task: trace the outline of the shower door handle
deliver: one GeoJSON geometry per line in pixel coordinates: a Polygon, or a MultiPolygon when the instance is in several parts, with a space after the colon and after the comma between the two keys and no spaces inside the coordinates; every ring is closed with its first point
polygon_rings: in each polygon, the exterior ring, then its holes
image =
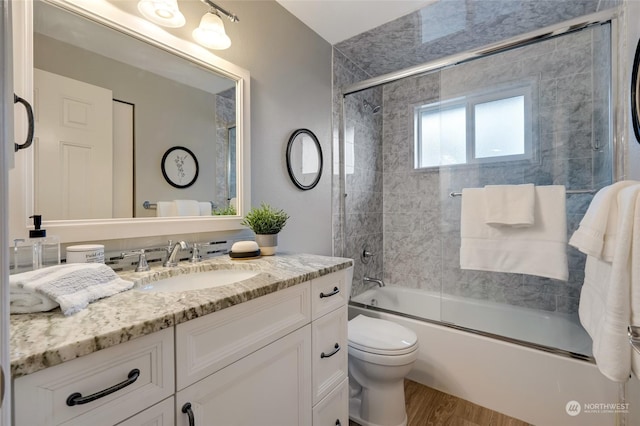
{"type": "Polygon", "coordinates": [[[14,151],[16,152],[22,149],[29,148],[33,142],[35,126],[34,121],[34,116],[33,109],[29,102],[22,98],[14,94],[14,103],[21,103],[25,108],[27,113],[28,121],[28,131],[26,141],[22,144],[14,143],[14,151]]]}

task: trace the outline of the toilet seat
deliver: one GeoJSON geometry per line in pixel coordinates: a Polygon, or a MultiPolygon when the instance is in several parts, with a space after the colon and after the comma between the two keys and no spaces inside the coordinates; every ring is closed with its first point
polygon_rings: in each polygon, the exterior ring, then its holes
{"type": "Polygon", "coordinates": [[[355,349],[354,355],[359,352],[364,352],[372,354],[387,356],[396,356],[408,354],[414,352],[417,348],[417,335],[411,330],[390,321],[359,315],[348,322],[348,342],[350,353],[352,348],[355,349]]]}

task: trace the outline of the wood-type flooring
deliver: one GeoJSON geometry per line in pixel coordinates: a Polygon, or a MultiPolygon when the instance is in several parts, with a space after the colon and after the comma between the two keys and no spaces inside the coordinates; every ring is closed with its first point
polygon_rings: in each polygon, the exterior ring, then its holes
{"type": "MultiPolygon", "coordinates": [[[[407,426],[530,426],[527,423],[453,396],[422,385],[409,380],[405,380],[405,397],[408,422],[407,426]]],[[[359,426],[356,422],[350,421],[350,426],[359,426]]]]}

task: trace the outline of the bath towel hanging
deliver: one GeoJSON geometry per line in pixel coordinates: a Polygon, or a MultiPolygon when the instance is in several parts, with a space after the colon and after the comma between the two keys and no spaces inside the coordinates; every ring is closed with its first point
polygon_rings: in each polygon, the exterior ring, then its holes
{"type": "Polygon", "coordinates": [[[484,197],[485,201],[485,223],[497,226],[504,226],[525,227],[534,225],[535,192],[535,188],[533,184],[525,184],[521,185],[488,185],[484,187],[485,191],[484,197]]]}
{"type": "Polygon", "coordinates": [[[467,269],[535,275],[564,281],[568,280],[568,263],[566,251],[566,215],[565,210],[566,198],[564,185],[535,186],[534,226],[520,228],[491,226],[486,223],[483,212],[485,192],[484,188],[463,188],[461,222],[461,234],[460,265],[462,269],[467,269]]]}

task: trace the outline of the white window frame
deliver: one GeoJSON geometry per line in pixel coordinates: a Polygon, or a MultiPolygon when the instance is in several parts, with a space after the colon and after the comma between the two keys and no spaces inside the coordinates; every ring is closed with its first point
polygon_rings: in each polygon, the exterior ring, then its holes
{"type": "Polygon", "coordinates": [[[465,96],[414,107],[414,165],[415,169],[431,169],[439,167],[457,167],[467,165],[482,164],[513,161],[531,160],[534,158],[533,137],[534,116],[533,111],[533,84],[527,83],[500,89],[494,89],[465,96]],[[480,158],[476,158],[475,123],[475,105],[512,98],[521,96],[524,98],[524,154],[493,156],[480,158]],[[466,162],[448,165],[421,166],[422,146],[422,114],[454,108],[465,106],[466,130],[466,162]]]}

